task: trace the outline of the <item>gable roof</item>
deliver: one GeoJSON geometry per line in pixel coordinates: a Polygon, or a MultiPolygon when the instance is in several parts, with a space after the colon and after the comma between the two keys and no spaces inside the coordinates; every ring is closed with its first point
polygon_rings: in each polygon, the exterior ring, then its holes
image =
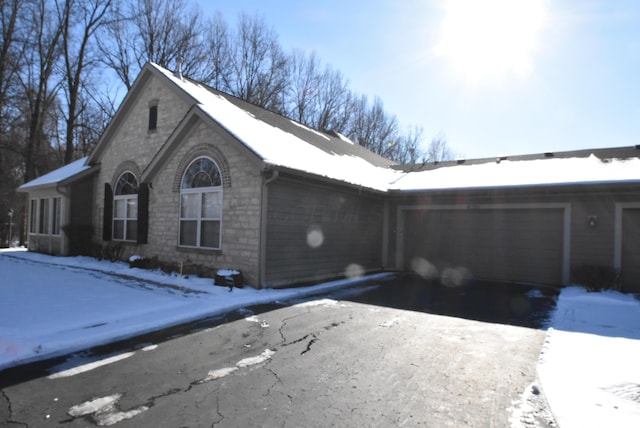
{"type": "MultiPolygon", "coordinates": [[[[338,134],[318,131],[265,109],[251,104],[232,96],[184,78],[154,64],[148,64],[149,69],[162,76],[175,88],[188,95],[194,101],[194,108],[214,121],[258,157],[266,167],[278,167],[341,181],[376,190],[386,190],[389,178],[399,173],[388,168],[396,163],[374,153],[338,134]]],[[[175,138],[165,144],[176,144],[180,140],[175,138]]],[[[170,151],[169,147],[163,147],[160,151],[170,151]]],[[[156,165],[150,165],[150,169],[155,169],[156,165]]],[[[188,115],[197,114],[191,110],[188,115]]],[[[163,160],[157,157],[158,163],[163,160]]]]}
{"type": "Polygon", "coordinates": [[[87,157],[84,157],[69,164],[54,170],[22,185],[18,187],[18,191],[27,191],[34,190],[38,188],[43,188],[56,185],[64,185],[69,184],[97,170],[97,168],[86,165],[87,157]]]}

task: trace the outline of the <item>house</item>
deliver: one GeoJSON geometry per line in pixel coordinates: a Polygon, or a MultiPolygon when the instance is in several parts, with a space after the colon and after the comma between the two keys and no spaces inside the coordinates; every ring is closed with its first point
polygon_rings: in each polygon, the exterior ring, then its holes
{"type": "Polygon", "coordinates": [[[135,255],[178,263],[186,263],[242,271],[245,282],[254,287],[279,287],[388,269],[413,270],[427,277],[437,275],[453,280],[470,277],[567,285],[576,267],[602,266],[621,271],[623,288],[640,292],[639,248],[640,236],[640,150],[634,147],[419,165],[397,165],[332,132],[319,131],[199,84],[153,64],[146,64],[90,156],[23,185],[19,190],[30,193],[29,249],[56,254],[77,254],[93,243],[122,246],[124,258],[135,255]]]}

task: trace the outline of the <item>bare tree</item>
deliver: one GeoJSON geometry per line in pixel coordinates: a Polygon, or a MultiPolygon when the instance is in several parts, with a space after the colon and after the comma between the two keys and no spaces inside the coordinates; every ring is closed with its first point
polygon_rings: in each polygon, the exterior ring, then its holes
{"type": "Polygon", "coordinates": [[[146,62],[153,62],[166,68],[173,68],[181,57],[187,58],[183,66],[183,72],[194,79],[204,81],[208,80],[212,65],[211,58],[207,49],[207,27],[201,13],[195,5],[184,0],[136,0],[124,3],[120,0],[114,0],[113,10],[108,15],[104,40],[100,44],[104,63],[115,72],[129,90],[133,84],[133,81],[146,62]]]}
{"type": "Polygon", "coordinates": [[[422,162],[439,162],[449,160],[453,160],[457,156],[455,152],[449,148],[445,137],[442,133],[433,138],[424,155],[422,162]]]}
{"type": "Polygon", "coordinates": [[[376,96],[373,105],[369,106],[366,96],[361,96],[357,104],[353,106],[355,114],[353,125],[353,130],[351,131],[350,138],[377,154],[390,159],[394,159],[394,154],[396,150],[398,131],[398,123],[395,116],[390,116],[385,112],[382,100],[376,96]]]}
{"type": "Polygon", "coordinates": [[[20,93],[20,87],[17,73],[22,69],[25,56],[28,30],[32,23],[28,20],[29,12],[27,8],[27,2],[23,0],[0,0],[0,107],[0,240],[2,244],[10,244],[15,236],[21,236],[22,229],[20,225],[24,217],[24,199],[18,196],[14,189],[24,181],[24,143],[26,139],[24,129],[24,117],[17,104],[20,93]]]}
{"type": "Polygon", "coordinates": [[[287,84],[286,75],[286,69],[287,59],[282,50],[275,31],[267,27],[263,18],[257,16],[251,17],[242,13],[239,18],[236,30],[231,38],[229,62],[230,66],[229,73],[223,76],[225,90],[246,101],[279,112],[284,111],[284,92],[287,84]]]}
{"type": "Polygon", "coordinates": [[[423,129],[419,127],[410,127],[401,134],[398,135],[395,140],[394,151],[392,159],[400,163],[407,164],[416,163],[422,161],[426,155],[421,148],[423,129]]]}
{"type": "Polygon", "coordinates": [[[120,0],[115,0],[107,16],[102,37],[98,37],[98,44],[103,64],[109,69],[111,69],[122,82],[127,90],[131,88],[137,72],[133,46],[134,34],[134,30],[131,17],[127,15],[120,0]]]}
{"type": "Polygon", "coordinates": [[[346,134],[344,131],[348,126],[352,117],[352,108],[357,101],[349,89],[349,85],[347,80],[342,73],[327,65],[320,77],[318,93],[315,102],[315,120],[311,125],[322,130],[336,130],[341,131],[346,134]]]}
{"type": "MultiPolygon", "coordinates": [[[[95,59],[90,56],[89,48],[97,31],[104,22],[104,17],[111,4],[111,0],[93,0],[89,1],[67,0],[57,0],[58,18],[63,25],[62,36],[62,43],[64,62],[64,69],[66,102],[65,123],[65,139],[64,163],[67,164],[74,160],[75,144],[75,132],[77,127],[81,125],[79,119],[82,113],[82,109],[85,105],[80,98],[80,90],[88,78],[87,74],[95,64],[95,59]]],[[[85,127],[89,124],[81,124],[85,127]]]]}
{"type": "Polygon", "coordinates": [[[208,54],[208,59],[207,63],[210,64],[208,74],[203,75],[203,82],[208,84],[217,89],[222,90],[225,86],[225,76],[229,74],[231,69],[230,58],[230,50],[229,29],[227,24],[220,12],[216,12],[208,21],[206,25],[205,42],[205,49],[208,54]]]}
{"type": "MultiPolygon", "coordinates": [[[[45,131],[45,126],[48,114],[55,105],[59,82],[53,80],[55,68],[61,53],[59,44],[63,27],[57,19],[57,15],[47,0],[38,0],[33,2],[27,13],[27,18],[32,24],[29,33],[25,35],[28,39],[24,62],[18,75],[22,96],[22,103],[19,107],[23,114],[26,132],[24,148],[25,176],[24,181],[29,181],[39,175],[38,168],[40,162],[44,163],[46,156],[43,152],[47,147],[48,136],[45,131]]],[[[43,164],[44,169],[48,168],[43,164]]]]}
{"type": "Polygon", "coordinates": [[[103,106],[90,99],[85,96],[79,98],[78,120],[74,131],[75,149],[77,153],[77,157],[83,157],[89,155],[106,127],[112,114],[106,115],[103,106]]]}
{"type": "Polygon", "coordinates": [[[312,126],[317,121],[316,114],[317,110],[316,107],[319,97],[321,76],[320,75],[320,64],[315,52],[307,56],[302,50],[294,50],[290,56],[288,63],[288,89],[285,96],[286,113],[289,117],[302,123],[312,126]]]}
{"type": "MultiPolygon", "coordinates": [[[[0,45],[0,138],[4,133],[8,131],[7,127],[11,109],[10,92],[15,90],[15,78],[20,67],[20,63],[24,49],[24,38],[20,39],[20,32],[24,33],[23,22],[18,17],[25,13],[24,1],[20,0],[0,0],[0,20],[2,27],[0,45]]],[[[0,139],[0,149],[3,143],[0,139]]]]}

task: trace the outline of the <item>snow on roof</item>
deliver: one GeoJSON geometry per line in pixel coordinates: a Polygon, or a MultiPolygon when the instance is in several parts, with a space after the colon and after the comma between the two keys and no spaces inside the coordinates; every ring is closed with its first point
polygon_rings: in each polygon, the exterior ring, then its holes
{"type": "MultiPolygon", "coordinates": [[[[401,176],[400,172],[374,165],[361,157],[336,153],[321,149],[286,131],[258,119],[245,110],[237,106],[224,97],[213,92],[204,86],[182,79],[165,69],[154,65],[155,68],[199,102],[199,108],[247,146],[268,164],[302,171],[378,190],[386,191],[390,181],[401,176]]],[[[314,130],[325,139],[327,137],[314,130]]]]}
{"type": "Polygon", "coordinates": [[[342,134],[338,132],[335,132],[336,135],[343,141],[348,143],[352,145],[355,145],[355,143],[350,139],[342,134]]]}
{"type": "Polygon", "coordinates": [[[329,140],[331,139],[327,136],[318,131],[317,131],[306,126],[293,120],[290,120],[290,122],[294,125],[304,129],[317,135],[327,140],[329,140]]]}
{"type": "MultiPolygon", "coordinates": [[[[512,160],[447,166],[421,171],[405,172],[387,167],[380,159],[367,159],[368,152],[364,149],[349,152],[342,149],[336,150],[312,143],[286,130],[260,119],[222,95],[206,87],[177,76],[165,69],[154,64],[149,64],[197,101],[199,108],[255,153],[266,163],[274,166],[301,171],[380,191],[397,190],[402,191],[439,190],[469,188],[519,187],[548,185],[625,182],[640,182],[640,160],[637,156],[629,159],[617,159],[608,154],[606,159],[601,159],[592,154],[588,157],[581,157],[523,160],[512,160]]],[[[85,164],[87,158],[83,158],[20,186],[18,190],[23,190],[61,183],[91,168],[85,164]]],[[[358,146],[343,135],[335,133],[338,138],[333,140],[326,135],[294,121],[289,122],[323,140],[344,142],[351,146],[358,146]]]]}
{"type": "MultiPolygon", "coordinates": [[[[636,157],[626,160],[609,157],[602,160],[595,156],[525,160],[506,160],[469,165],[456,165],[423,171],[405,172],[372,163],[357,154],[337,153],[323,149],[285,130],[259,119],[248,111],[206,87],[179,77],[164,68],[151,64],[158,70],[197,101],[200,109],[248,147],[268,164],[306,172],[382,191],[393,190],[411,191],[468,188],[517,187],[569,184],[624,182],[640,182],[640,160],[636,157]]],[[[295,125],[306,129],[324,138],[328,138],[322,133],[291,121],[295,125]]],[[[339,140],[355,145],[352,141],[337,133],[339,140]]]]}
{"type": "Polygon", "coordinates": [[[438,190],[462,188],[518,187],[548,185],[624,182],[640,182],[640,159],[636,158],[626,159],[600,159],[593,154],[588,157],[528,160],[524,161],[506,161],[469,165],[459,165],[424,171],[407,173],[401,178],[390,184],[389,190],[438,190]]]}
{"type": "Polygon", "coordinates": [[[91,166],[85,164],[87,157],[84,157],[69,164],[43,175],[20,186],[18,189],[22,190],[61,183],[66,180],[73,177],[78,174],[91,168],[91,166]]]}

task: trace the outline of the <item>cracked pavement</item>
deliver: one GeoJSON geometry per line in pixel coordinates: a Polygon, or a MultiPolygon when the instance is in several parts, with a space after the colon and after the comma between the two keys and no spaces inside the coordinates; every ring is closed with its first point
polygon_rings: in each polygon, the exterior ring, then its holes
{"type": "Polygon", "coordinates": [[[540,330],[474,321],[343,301],[319,300],[274,310],[248,319],[242,319],[136,351],[129,357],[73,376],[56,378],[45,377],[5,387],[0,395],[0,425],[10,427],[68,426],[169,427],[273,427],[448,426],[503,427],[509,425],[510,408],[535,378],[535,367],[545,334],[540,330]]]}

